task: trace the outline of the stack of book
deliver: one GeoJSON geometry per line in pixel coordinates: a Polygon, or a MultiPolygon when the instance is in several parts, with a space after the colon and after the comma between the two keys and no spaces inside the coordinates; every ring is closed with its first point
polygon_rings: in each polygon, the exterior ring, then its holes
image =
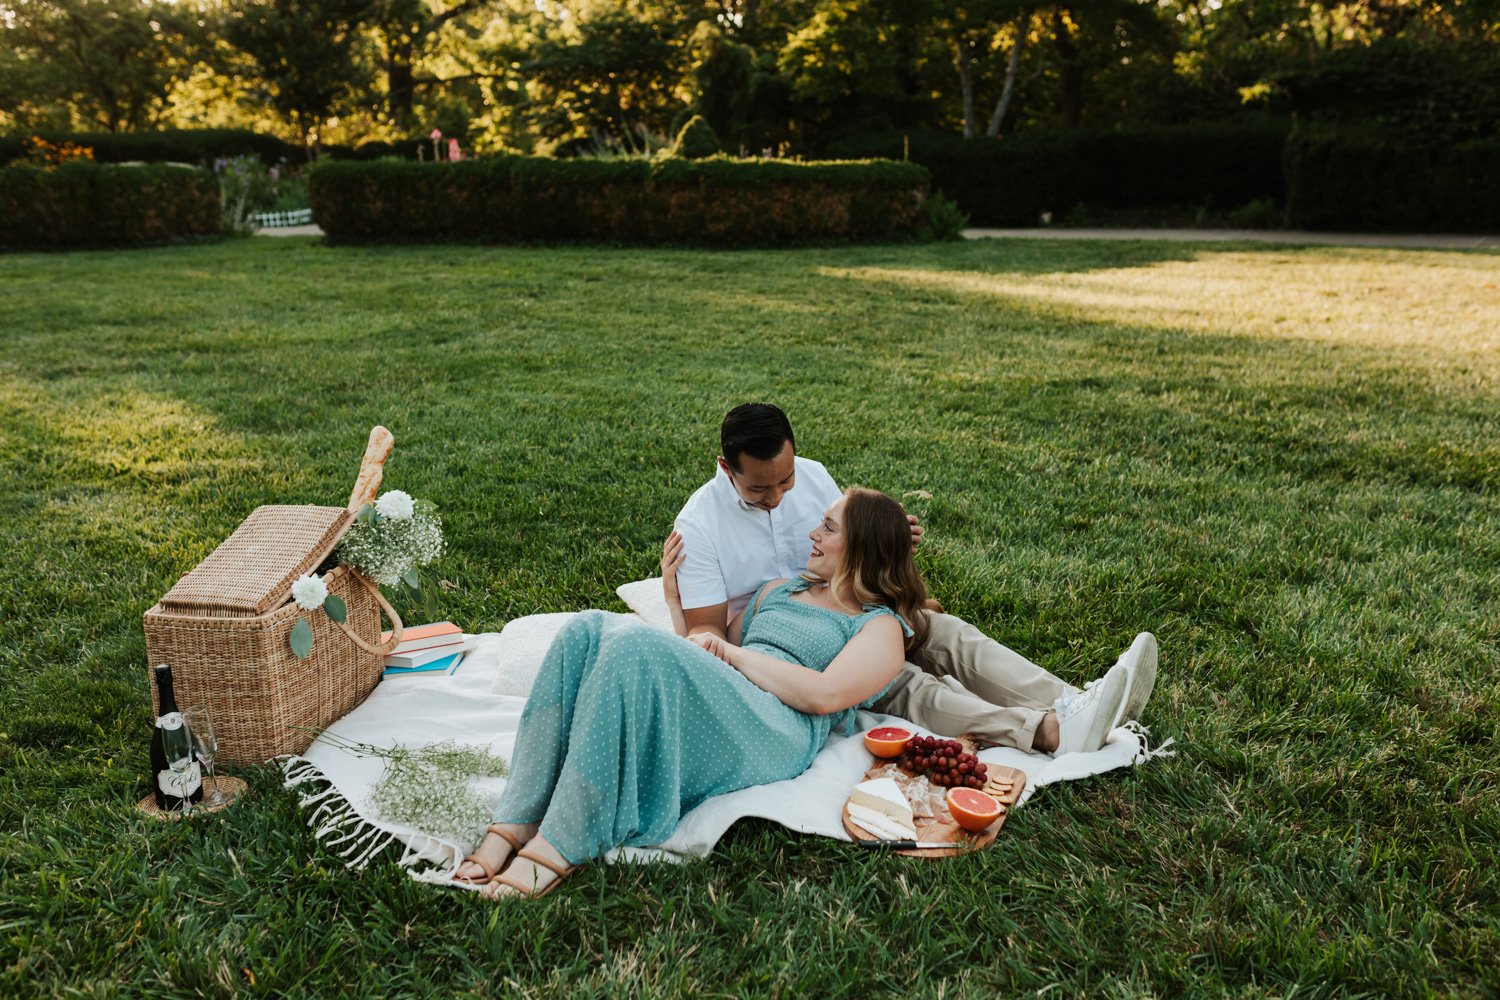
{"type": "MultiPolygon", "coordinates": [[[[404,628],[402,642],[385,659],[384,677],[398,676],[422,673],[454,673],[461,664],[465,655],[472,647],[474,637],[466,634],[450,621],[404,628]]],[[[386,631],[382,636],[382,642],[388,642],[392,633],[386,631]]]]}

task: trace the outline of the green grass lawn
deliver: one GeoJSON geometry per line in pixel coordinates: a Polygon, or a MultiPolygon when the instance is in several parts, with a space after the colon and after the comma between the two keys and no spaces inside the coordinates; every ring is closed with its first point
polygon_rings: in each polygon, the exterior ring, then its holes
{"type": "Polygon", "coordinates": [[[0,995],[359,995],[1278,996],[1492,995],[1500,989],[1500,791],[1496,782],[1500,587],[1500,256],[1476,253],[1036,241],[743,253],[619,249],[326,248],[306,239],[257,239],[167,250],[0,256],[0,501],[5,586],[0,592],[0,995]],[[1180,752],[1142,768],[1041,790],[985,853],[945,864],[876,856],[759,821],[737,824],[709,860],[683,867],[588,866],[543,903],[502,907],[413,883],[392,863],[352,875],[315,843],[274,769],[245,771],[253,796],[230,811],[173,827],[141,818],[150,718],[142,613],[259,504],[345,501],[371,424],[385,423],[398,439],[386,484],[439,503],[447,529],[445,614],[476,632],[533,612],[622,607],[613,586],[654,573],[660,540],[683,498],[712,472],[721,414],[749,398],[779,402],[793,418],[801,447],[844,483],[927,493],[922,567],[946,606],[1070,681],[1093,677],[1143,628],[1161,639],[1161,680],[1143,721],[1180,752]]]}

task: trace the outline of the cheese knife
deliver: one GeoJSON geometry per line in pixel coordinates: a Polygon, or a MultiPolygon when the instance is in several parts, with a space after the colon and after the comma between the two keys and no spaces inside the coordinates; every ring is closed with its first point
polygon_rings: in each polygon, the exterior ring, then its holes
{"type": "Polygon", "coordinates": [[[927,849],[963,849],[968,845],[958,842],[940,842],[904,840],[855,839],[855,844],[868,848],[898,850],[927,849]]]}

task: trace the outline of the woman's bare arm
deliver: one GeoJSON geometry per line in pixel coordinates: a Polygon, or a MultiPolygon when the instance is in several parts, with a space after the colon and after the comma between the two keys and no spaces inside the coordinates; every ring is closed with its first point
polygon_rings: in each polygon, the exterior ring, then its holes
{"type": "Polygon", "coordinates": [[[717,637],[693,636],[693,640],[731,665],[759,687],[775,695],[788,706],[812,715],[826,715],[857,705],[885,687],[900,670],[905,660],[904,637],[899,621],[893,616],[881,616],[868,621],[824,671],[820,672],[755,651],[734,646],[717,637]]]}

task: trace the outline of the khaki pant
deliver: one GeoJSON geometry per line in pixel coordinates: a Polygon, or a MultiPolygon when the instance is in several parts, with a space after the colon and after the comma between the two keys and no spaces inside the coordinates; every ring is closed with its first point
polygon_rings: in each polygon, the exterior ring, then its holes
{"type": "Polygon", "coordinates": [[[987,742],[1031,751],[1036,729],[1057,698],[1077,689],[980,632],[976,627],[949,614],[932,614],[930,635],[922,646],[910,653],[911,659],[898,675],[891,690],[874,707],[876,711],[898,716],[935,733],[952,738],[967,733],[987,742]]]}

